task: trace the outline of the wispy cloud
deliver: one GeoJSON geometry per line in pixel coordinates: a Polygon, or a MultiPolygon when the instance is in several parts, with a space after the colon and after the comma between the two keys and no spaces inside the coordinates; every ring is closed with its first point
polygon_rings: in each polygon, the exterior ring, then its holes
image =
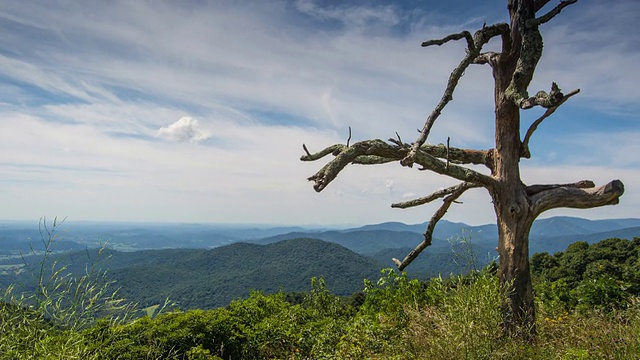
{"type": "Polygon", "coordinates": [[[398,24],[400,20],[397,10],[390,6],[380,6],[374,7],[369,5],[363,6],[354,6],[346,3],[344,4],[333,5],[328,7],[321,7],[311,0],[297,0],[294,5],[298,11],[323,21],[334,20],[349,28],[364,28],[379,25],[387,28],[392,27],[398,24]]]}

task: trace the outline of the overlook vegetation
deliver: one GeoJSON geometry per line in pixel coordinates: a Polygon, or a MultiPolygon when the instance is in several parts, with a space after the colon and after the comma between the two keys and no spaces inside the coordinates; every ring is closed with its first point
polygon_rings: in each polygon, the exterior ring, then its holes
{"type": "MultiPolygon", "coordinates": [[[[324,278],[290,272],[291,277],[308,276],[306,291],[293,293],[253,291],[248,298],[235,300],[215,309],[180,309],[164,301],[152,308],[130,305],[120,296],[128,291],[114,292],[122,283],[115,283],[99,268],[86,269],[83,276],[69,276],[64,270],[44,278],[38,293],[21,297],[14,286],[4,288],[4,301],[0,303],[0,359],[76,358],[81,359],[436,359],[444,358],[493,359],[627,359],[640,357],[640,237],[629,240],[613,238],[594,244],[575,242],[565,252],[536,254],[531,258],[536,298],[538,341],[533,344],[504,336],[500,326],[502,319],[500,308],[506,290],[499,285],[495,263],[479,270],[473,268],[473,254],[458,246],[459,265],[472,268],[468,275],[419,281],[389,268],[359,287],[362,292],[349,296],[336,296],[324,278]]],[[[313,240],[303,240],[301,249],[323,246],[338,257],[340,246],[313,240]]],[[[175,264],[179,274],[189,262],[206,261],[212,251],[202,251],[199,258],[195,253],[185,256],[185,264],[175,264]]],[[[248,251],[260,251],[264,257],[274,256],[274,246],[267,251],[258,245],[236,244],[248,251]]],[[[291,263],[304,262],[304,255],[291,256],[291,263]]],[[[159,264],[138,269],[148,274],[159,264]]],[[[291,247],[295,240],[272,245],[291,247]]],[[[113,263],[125,266],[124,258],[113,263]]],[[[257,264],[245,263],[248,270],[257,264]]],[[[229,256],[228,262],[239,261],[229,256]]]]}

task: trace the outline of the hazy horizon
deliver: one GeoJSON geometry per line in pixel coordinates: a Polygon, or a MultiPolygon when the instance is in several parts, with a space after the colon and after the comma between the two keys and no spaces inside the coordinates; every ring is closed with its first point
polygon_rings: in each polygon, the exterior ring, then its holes
{"type": "MultiPolygon", "coordinates": [[[[281,224],[259,223],[227,222],[229,223],[205,222],[187,222],[153,221],[121,221],[99,220],[76,220],[57,217],[58,222],[65,220],[61,223],[66,226],[74,224],[87,225],[121,225],[125,226],[134,225],[146,225],[155,227],[170,226],[200,226],[226,228],[253,228],[260,229],[289,228],[301,228],[309,230],[336,229],[344,229],[389,223],[400,223],[411,226],[414,225],[421,225],[427,223],[431,219],[426,219],[421,222],[408,222],[392,220],[377,222],[364,223],[304,224],[281,224]]],[[[596,219],[590,219],[578,216],[558,215],[552,216],[541,216],[535,220],[543,220],[553,218],[570,218],[587,220],[591,221],[626,220],[633,220],[640,219],[640,217],[608,218],[596,219]]],[[[41,222],[42,218],[34,220],[20,219],[0,219],[0,227],[6,224],[28,224],[36,226],[41,222]]],[[[478,226],[495,224],[497,222],[475,223],[470,223],[463,221],[455,221],[441,218],[440,222],[460,223],[471,226],[478,226]]],[[[46,217],[47,224],[51,225],[54,218],[46,217]]]]}

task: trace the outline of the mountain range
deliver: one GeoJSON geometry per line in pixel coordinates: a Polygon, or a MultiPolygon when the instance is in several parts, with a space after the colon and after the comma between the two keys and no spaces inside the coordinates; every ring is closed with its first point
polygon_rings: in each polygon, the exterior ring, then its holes
{"type": "MultiPolygon", "coordinates": [[[[300,237],[310,237],[338,243],[359,253],[372,253],[389,248],[414,247],[421,239],[428,223],[407,225],[399,222],[390,222],[343,229],[328,227],[305,227],[253,225],[143,223],[73,222],[66,221],[56,229],[58,251],[97,247],[106,242],[110,248],[126,251],[171,248],[212,248],[242,241],[247,242],[266,243],[300,237]]],[[[554,217],[535,221],[530,232],[532,252],[546,251],[551,252],[563,250],[569,243],[581,240],[594,241],[610,236],[625,237],[640,236],[640,219],[622,219],[590,220],[572,217],[554,217]]],[[[48,234],[39,232],[38,222],[0,221],[0,255],[30,251],[30,246],[38,250],[42,248],[41,236],[48,234]]],[[[497,228],[495,224],[475,226],[441,220],[435,228],[432,249],[441,246],[448,247],[447,239],[461,235],[464,231],[474,243],[497,242],[497,228]]],[[[52,230],[49,224],[47,230],[52,230]]]]}
{"type": "MultiPolygon", "coordinates": [[[[347,295],[362,290],[363,278],[376,279],[381,268],[394,267],[392,258],[401,259],[422,240],[427,223],[410,225],[396,222],[389,222],[345,229],[286,227],[274,228],[251,226],[172,224],[111,224],[95,223],[66,224],[55,230],[56,239],[50,259],[66,265],[72,273],[83,274],[89,263],[97,261],[98,268],[108,270],[109,279],[114,280],[124,296],[143,305],[162,303],[168,296],[182,308],[208,308],[226,305],[231,300],[247,296],[250,290],[295,292],[309,290],[310,278],[324,276],[329,289],[336,294],[347,295]],[[95,248],[108,240],[107,246],[99,260],[95,248]]],[[[493,224],[477,226],[441,221],[435,229],[433,243],[407,269],[409,276],[421,278],[465,272],[473,268],[480,268],[497,258],[497,227],[493,224]]],[[[640,236],[640,219],[589,220],[570,217],[554,217],[535,221],[530,233],[530,253],[563,251],[568,245],[577,241],[592,243],[612,237],[631,239],[640,236]]],[[[29,267],[23,264],[26,259],[34,269],[42,258],[39,247],[49,234],[22,224],[0,224],[0,288],[14,282],[28,283],[29,267]],[[22,257],[30,252],[30,245],[35,251],[35,255],[22,257]]]]}
{"type": "MultiPolygon", "coordinates": [[[[458,271],[466,266],[469,261],[474,261],[476,266],[484,266],[498,257],[496,250],[498,234],[497,225],[491,224],[476,226],[446,221],[440,221],[435,228],[432,243],[406,270],[410,273],[421,276],[433,276],[441,273],[446,274],[458,271]],[[474,254],[468,254],[471,249],[474,254]]],[[[397,222],[389,222],[342,230],[317,231],[312,233],[293,232],[256,240],[254,242],[264,244],[305,236],[339,244],[357,253],[373,257],[388,267],[393,267],[392,257],[401,259],[421,242],[428,223],[409,225],[397,222]]],[[[553,217],[535,221],[530,232],[530,254],[541,252],[554,253],[566,249],[568,245],[577,241],[584,241],[591,243],[613,237],[630,239],[640,236],[640,219],[624,219],[590,220],[572,217],[553,217]]]]}

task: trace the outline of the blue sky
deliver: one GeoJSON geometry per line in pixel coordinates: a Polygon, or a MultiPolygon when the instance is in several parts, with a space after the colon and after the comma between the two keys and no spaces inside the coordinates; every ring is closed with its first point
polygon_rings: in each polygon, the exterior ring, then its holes
{"type": "MultiPolygon", "coordinates": [[[[300,163],[303,142],[314,152],[333,143],[344,143],[351,125],[354,140],[394,137],[396,132],[410,142],[440,98],[448,76],[464,54],[464,43],[450,43],[440,47],[420,48],[422,41],[507,20],[506,1],[327,1],[217,1],[167,2],[121,1],[88,2],[4,0],[0,12],[0,219],[38,219],[41,215],[67,217],[72,220],[206,222],[297,224],[360,224],[386,221],[421,222],[429,218],[438,204],[407,210],[391,209],[389,204],[427,194],[455,183],[448,178],[391,164],[373,167],[351,166],[322,193],[315,193],[306,179],[325,163],[300,163]]],[[[591,179],[600,185],[619,178],[627,188],[620,205],[588,210],[565,210],[548,213],[597,218],[640,217],[640,122],[640,71],[639,2],[631,0],[577,2],[541,28],[546,46],[530,91],[547,90],[553,80],[565,91],[582,89],[541,125],[531,141],[532,160],[522,160],[522,179],[527,183],[555,183],[591,179]]],[[[451,136],[451,146],[491,148],[493,138],[493,92],[490,68],[475,65],[466,72],[451,102],[437,123],[428,141],[439,144],[451,136]]],[[[445,218],[475,224],[494,221],[490,198],[480,189],[468,192],[445,218]]],[[[523,130],[544,111],[534,108],[523,113],[523,130]]],[[[488,48],[499,48],[496,40],[488,48]]]]}

